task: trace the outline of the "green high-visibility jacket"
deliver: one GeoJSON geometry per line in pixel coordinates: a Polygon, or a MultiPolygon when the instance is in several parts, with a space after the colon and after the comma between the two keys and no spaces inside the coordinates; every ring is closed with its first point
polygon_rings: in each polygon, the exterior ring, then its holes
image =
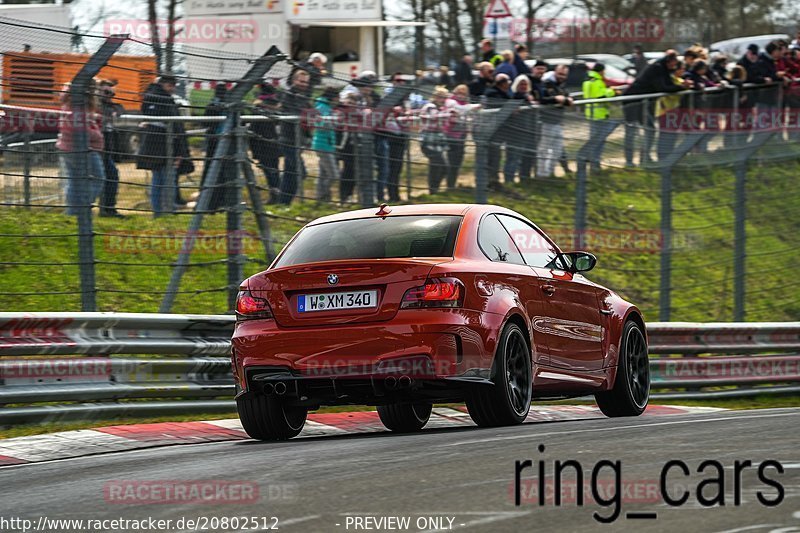
{"type": "MultiPolygon", "coordinates": [[[[587,73],[588,77],[582,84],[583,99],[593,99],[611,97],[615,96],[615,91],[607,86],[600,73],[593,71],[587,73]]],[[[588,104],[584,106],[585,108],[585,116],[591,120],[604,120],[608,118],[609,112],[608,106],[603,104],[588,104]]]]}

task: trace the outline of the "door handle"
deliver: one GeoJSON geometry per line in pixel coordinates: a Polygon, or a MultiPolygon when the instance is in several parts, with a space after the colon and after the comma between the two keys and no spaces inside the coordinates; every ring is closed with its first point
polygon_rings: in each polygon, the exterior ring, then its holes
{"type": "Polygon", "coordinates": [[[548,285],[542,285],[541,288],[544,293],[549,296],[552,296],[555,292],[556,288],[552,285],[546,284],[548,285]]]}
{"type": "Polygon", "coordinates": [[[600,313],[606,315],[610,315],[612,314],[612,310],[610,309],[600,309],[600,313]]]}

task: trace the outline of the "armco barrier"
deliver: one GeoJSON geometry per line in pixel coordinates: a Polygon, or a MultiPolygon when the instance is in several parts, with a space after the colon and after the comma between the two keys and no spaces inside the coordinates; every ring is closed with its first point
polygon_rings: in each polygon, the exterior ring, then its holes
{"type": "MultiPolygon", "coordinates": [[[[130,416],[135,417],[233,411],[234,388],[228,357],[234,321],[233,316],[112,313],[0,313],[0,406],[0,425],[130,416]]],[[[744,397],[760,394],[800,394],[800,322],[777,323],[648,323],[652,378],[653,399],[686,399],[744,397]]]]}

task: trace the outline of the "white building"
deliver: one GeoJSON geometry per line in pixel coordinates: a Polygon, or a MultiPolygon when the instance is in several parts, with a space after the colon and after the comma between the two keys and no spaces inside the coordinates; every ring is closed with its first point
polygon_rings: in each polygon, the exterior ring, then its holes
{"type": "MultiPolygon", "coordinates": [[[[416,23],[383,21],[381,0],[185,0],[184,5],[186,27],[213,25],[228,25],[227,37],[198,41],[187,39],[186,44],[222,52],[258,56],[274,45],[295,59],[303,59],[313,52],[323,52],[328,58],[328,68],[340,75],[349,76],[361,70],[371,70],[383,74],[383,28],[387,26],[412,25],[416,23]]],[[[217,72],[217,79],[230,79],[240,76],[240,66],[220,58],[212,70],[217,72]]],[[[208,78],[209,60],[187,57],[187,67],[190,76],[208,78]]]]}

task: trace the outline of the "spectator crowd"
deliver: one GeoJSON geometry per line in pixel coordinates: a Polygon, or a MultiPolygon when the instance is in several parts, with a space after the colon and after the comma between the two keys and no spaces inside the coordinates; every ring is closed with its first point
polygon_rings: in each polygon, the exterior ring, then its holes
{"type": "MultiPolygon", "coordinates": [[[[373,72],[365,70],[343,87],[328,75],[324,54],[311,54],[306,62],[294,64],[287,78],[261,82],[246,112],[266,117],[248,124],[247,148],[265,180],[270,203],[289,204],[306,189],[301,186],[308,173],[303,153],[316,153],[315,200],[331,202],[335,184],[340,202],[369,204],[400,201],[400,180],[408,160],[411,139],[417,139],[427,162],[427,187],[430,193],[458,187],[469,136],[483,147],[489,188],[502,189],[504,183],[554,177],[559,169],[567,176],[571,171],[565,148],[565,127],[578,117],[588,126],[589,136],[581,154],[598,170],[607,138],[621,124],[624,129],[624,158],[632,166],[639,151],[639,164],[650,163],[654,146],[659,161],[673,153],[679,135],[688,132],[741,132],[740,141],[755,130],[783,121],[786,113],[800,107],[798,42],[772,41],[761,50],[754,44],[735,63],[721,53],[712,54],[697,44],[682,53],[668,49],[661,58],[648,64],[638,46],[633,51],[636,79],[628,85],[612,85],[605,77],[606,66],[599,62],[590,63],[580,86],[581,107],[575,112],[577,95],[571,95],[566,85],[571,65],[529,61],[525,45],[497,52],[489,39],[480,43],[481,56],[477,62],[466,53],[454,70],[433,67],[409,77],[397,72],[385,83],[373,72]],[[755,90],[742,90],[745,83],[761,86],[755,90]],[[635,97],[605,102],[614,95],[635,97]]],[[[194,203],[166,185],[171,175],[175,182],[195,169],[182,123],[167,124],[156,118],[141,123],[136,166],[150,172],[150,202],[155,215],[194,203]]],[[[88,106],[93,118],[89,122],[91,198],[100,200],[102,216],[123,216],[116,210],[118,137],[113,123],[120,110],[112,104],[114,81],[99,80],[92,90],[96,96],[88,106]]],[[[232,189],[237,171],[237,141],[231,140],[222,158],[214,158],[224,131],[222,121],[208,121],[201,188],[212,188],[209,210],[223,209],[236,199],[232,189]]],[[[147,88],[140,113],[154,117],[180,116],[180,109],[174,97],[178,79],[164,74],[147,88]]],[[[218,84],[204,114],[209,117],[227,114],[227,84],[218,84]]],[[[73,150],[72,120],[63,119],[57,147],[65,154],[73,150]]],[[[65,158],[64,168],[70,178],[78,172],[70,158],[65,158]]],[[[67,205],[77,205],[75,191],[67,187],[67,205]]],[[[63,111],[68,116],[71,104],[65,96],[63,111]]],[[[702,139],[696,149],[707,149],[707,139],[702,139]]]]}

